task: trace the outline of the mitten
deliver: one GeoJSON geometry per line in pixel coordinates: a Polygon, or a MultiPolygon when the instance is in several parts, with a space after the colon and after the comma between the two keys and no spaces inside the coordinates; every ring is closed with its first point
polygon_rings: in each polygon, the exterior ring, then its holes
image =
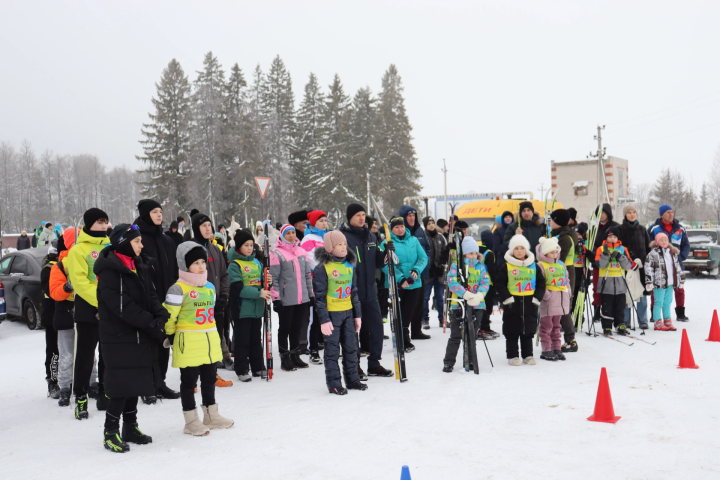
{"type": "Polygon", "coordinates": [[[68,280],[63,286],[63,290],[67,293],[69,293],[73,292],[73,287],[71,281],[68,280]]]}
{"type": "Polygon", "coordinates": [[[537,298],[533,297],[532,302],[534,305],[539,306],[541,302],[537,298]]]}
{"type": "Polygon", "coordinates": [[[651,284],[647,284],[646,287],[646,291],[651,292],[653,289],[653,285],[651,284]]]}

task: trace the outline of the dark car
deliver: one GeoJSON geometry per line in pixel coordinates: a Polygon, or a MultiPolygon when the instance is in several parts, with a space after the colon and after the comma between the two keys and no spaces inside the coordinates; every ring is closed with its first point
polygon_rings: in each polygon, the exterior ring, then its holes
{"type": "Polygon", "coordinates": [[[720,259],[720,245],[718,241],[720,229],[714,228],[705,228],[703,229],[688,229],[687,233],[690,246],[690,252],[687,259],[684,262],[685,269],[692,272],[696,275],[700,275],[704,272],[711,276],[718,276],[720,259]]]}
{"type": "Polygon", "coordinates": [[[21,317],[27,322],[28,328],[33,329],[40,328],[40,316],[42,309],[42,301],[43,295],[40,282],[41,263],[43,258],[47,255],[48,247],[42,247],[13,252],[0,259],[0,281],[3,285],[6,313],[8,317],[21,317]]]}

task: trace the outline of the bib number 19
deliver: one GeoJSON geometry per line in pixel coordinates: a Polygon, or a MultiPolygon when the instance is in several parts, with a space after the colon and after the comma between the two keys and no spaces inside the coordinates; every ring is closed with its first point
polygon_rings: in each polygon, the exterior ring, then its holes
{"type": "Polygon", "coordinates": [[[336,290],[335,293],[337,293],[340,299],[349,297],[351,294],[351,286],[346,286],[345,288],[341,287],[336,290]]]}
{"type": "Polygon", "coordinates": [[[211,307],[206,309],[204,308],[200,308],[196,310],[195,321],[196,325],[203,325],[206,323],[214,323],[214,308],[211,307]]]}

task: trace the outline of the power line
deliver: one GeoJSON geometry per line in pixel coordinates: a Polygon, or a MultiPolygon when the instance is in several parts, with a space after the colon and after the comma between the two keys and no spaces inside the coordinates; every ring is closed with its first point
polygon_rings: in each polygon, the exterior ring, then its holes
{"type": "Polygon", "coordinates": [[[635,125],[616,130],[611,130],[612,133],[616,133],[627,130],[635,128],[662,120],[684,113],[715,103],[720,102],[720,99],[718,99],[698,106],[669,115],[656,119],[645,122],[635,125]]]}
{"type": "Polygon", "coordinates": [[[682,132],[677,133],[670,135],[641,141],[622,144],[611,146],[614,148],[631,145],[650,142],[660,140],[677,136],[693,132],[699,130],[711,127],[711,126],[720,125],[720,121],[715,123],[711,124],[700,127],[682,132]]]}
{"type": "Polygon", "coordinates": [[[716,92],[706,95],[684,103],[671,107],[643,115],[620,121],[609,123],[606,125],[614,125],[627,122],[665,112],[686,105],[696,102],[696,101],[716,95],[720,93],[720,91],[716,91],[716,92]]]}

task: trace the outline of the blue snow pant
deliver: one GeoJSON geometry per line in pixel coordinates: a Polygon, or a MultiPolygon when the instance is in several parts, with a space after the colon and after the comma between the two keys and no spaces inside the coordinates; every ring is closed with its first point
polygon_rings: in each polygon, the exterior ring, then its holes
{"type": "MultiPolygon", "coordinates": [[[[362,325],[361,336],[364,329],[368,332],[368,347],[370,353],[368,357],[368,369],[372,369],[380,365],[384,336],[384,330],[378,298],[374,298],[373,300],[361,301],[362,321],[362,325]]],[[[361,350],[357,347],[357,360],[359,365],[361,350]]],[[[329,312],[332,314],[341,312],[329,312]]]]}
{"type": "Polygon", "coordinates": [[[435,293],[434,297],[436,304],[436,309],[438,313],[438,317],[441,322],[443,317],[444,297],[444,286],[440,281],[439,276],[428,280],[424,287],[423,319],[429,319],[429,303],[433,288],[435,289],[435,293]]]}
{"type": "Polygon", "coordinates": [[[671,314],[671,307],[673,299],[673,287],[672,285],[665,288],[655,288],[653,291],[654,300],[653,313],[653,318],[656,322],[661,319],[666,320],[672,319],[671,314]]]}
{"type": "Polygon", "coordinates": [[[324,360],[326,379],[326,383],[329,389],[342,387],[341,375],[338,363],[341,344],[343,352],[343,369],[346,385],[350,385],[359,382],[358,365],[358,342],[352,310],[338,312],[328,312],[334,328],[330,336],[325,336],[324,360]]]}

